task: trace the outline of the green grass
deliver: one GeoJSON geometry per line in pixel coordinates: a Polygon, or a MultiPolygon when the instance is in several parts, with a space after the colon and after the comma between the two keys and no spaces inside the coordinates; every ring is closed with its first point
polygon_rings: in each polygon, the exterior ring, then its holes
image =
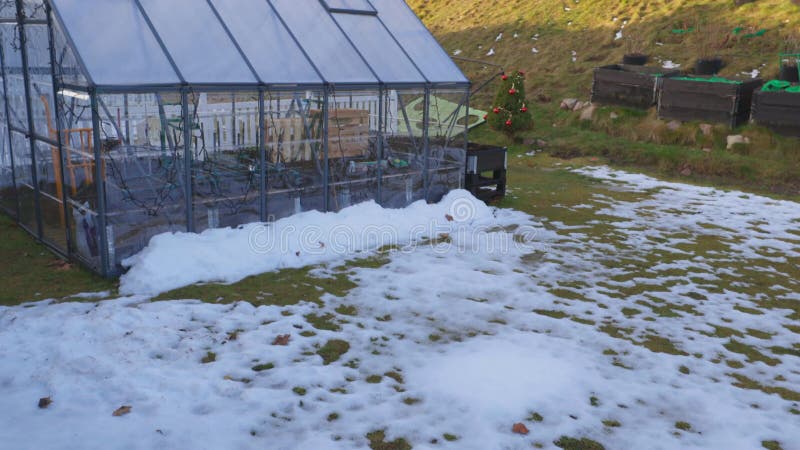
{"type": "Polygon", "coordinates": [[[268,363],[264,364],[259,364],[255,366],[252,367],[252,370],[258,372],[269,370],[273,369],[275,367],[273,363],[268,363]]]}
{"type": "Polygon", "coordinates": [[[202,365],[203,364],[208,364],[216,361],[216,357],[217,357],[216,353],[209,351],[203,357],[201,360],[202,365]]]}
{"type": "Polygon", "coordinates": [[[371,450],[411,450],[412,446],[402,437],[390,442],[386,442],[385,430],[377,430],[367,434],[366,436],[369,441],[371,450]]]}
{"type": "MultiPolygon", "coordinates": [[[[594,67],[620,62],[630,43],[643,43],[641,50],[689,69],[706,44],[704,36],[724,35],[739,26],[769,29],[764,37],[753,39],[732,38],[715,51],[728,62],[721,75],[732,76],[758,67],[764,77],[773,77],[778,71],[778,52],[783,50],[784,38],[800,29],[800,8],[785,0],[761,0],[737,8],[731,0],[628,1],[598,0],[571,5],[571,11],[565,11],[563,2],[552,0],[521,5],[517,2],[496,3],[473,0],[410,0],[410,4],[449,52],[461,50],[461,56],[498,64],[509,70],[524,69],[527,74],[526,87],[535,122],[534,130],[520,136],[520,140],[540,138],[548,142],[547,151],[554,155],[571,157],[598,157],[619,167],[639,168],[658,175],[701,184],[743,188],[757,192],[791,196],[800,194],[800,141],[777,136],[758,126],[747,126],[735,131],[749,137],[751,145],[727,151],[725,136],[731,133],[723,126],[715,126],[708,137],[701,132],[697,123],[688,123],[673,131],[656,118],[653,110],[647,112],[615,107],[599,107],[593,122],[580,122],[576,113],[560,111],[560,99],[572,97],[588,101],[594,67]],[[685,35],[672,34],[671,29],[692,25],[704,31],[685,35]],[[613,38],[623,19],[628,20],[621,41],[613,38]],[[495,48],[495,56],[485,56],[489,48],[495,48]],[[494,40],[501,32],[505,36],[499,43],[494,40]],[[572,61],[572,51],[577,52],[577,61],[572,61]]],[[[457,61],[470,79],[478,85],[500,69],[486,65],[457,61]]],[[[492,132],[486,125],[471,131],[471,140],[506,145],[513,143],[503,134],[492,132]]],[[[481,109],[489,110],[498,84],[494,83],[473,97],[472,104],[481,109]]]]}
{"type": "Polygon", "coordinates": [[[0,278],[3,282],[3,288],[0,292],[0,306],[11,306],[26,302],[48,299],[64,299],[79,293],[111,291],[113,296],[116,289],[116,283],[95,275],[76,265],[66,265],[45,247],[37,242],[3,213],[0,213],[0,262],[0,278]]]}
{"type": "Polygon", "coordinates": [[[297,386],[299,387],[293,387],[292,391],[299,396],[305,396],[307,392],[307,389],[302,387],[297,386]]]}
{"type": "Polygon", "coordinates": [[[256,305],[265,305],[288,306],[304,301],[322,304],[321,297],[327,292],[341,297],[357,285],[342,272],[335,273],[330,277],[315,277],[311,272],[320,267],[309,267],[300,269],[286,269],[275,272],[270,272],[246,278],[234,284],[198,284],[167,292],[158,296],[153,300],[196,299],[213,303],[231,303],[239,301],[246,301],[256,305]]]}
{"type": "MultiPolygon", "coordinates": [[[[778,71],[777,54],[780,50],[785,36],[800,27],[799,8],[787,0],[761,0],[736,8],[731,0],[631,0],[622,2],[615,0],[597,0],[577,3],[569,2],[570,10],[565,10],[566,3],[554,0],[531,2],[512,1],[499,3],[476,0],[409,0],[409,4],[429,27],[449,53],[461,49],[462,57],[486,60],[503,66],[509,70],[523,69],[528,75],[526,90],[534,96],[540,93],[548,93],[552,96],[586,96],[590,86],[593,67],[620,62],[626,52],[637,50],[682,64],[682,68],[689,68],[707,45],[701,38],[709,34],[700,32],[681,35],[672,34],[671,30],[686,25],[709,31],[713,35],[731,31],[738,26],[769,29],[765,37],[752,39],[734,39],[714,49],[729,63],[720,74],[731,75],[767,64],[762,72],[769,75],[778,71]],[[628,20],[621,40],[614,40],[623,20],[628,20]],[[719,24],[722,30],[712,30],[705,23],[719,24]],[[499,33],[505,33],[502,41],[494,42],[499,33]],[[495,56],[485,56],[490,48],[494,48],[495,56]],[[571,50],[576,52],[576,62],[572,61],[571,50]],[[531,47],[535,47],[540,51],[534,54],[531,47]]],[[[492,69],[476,64],[457,61],[471,79],[485,79],[492,69]]],[[[491,92],[477,99],[491,98],[491,92]]]]}
{"type": "Polygon", "coordinates": [[[350,344],[346,341],[338,339],[332,339],[327,341],[325,345],[318,350],[317,354],[322,357],[324,364],[327,365],[339,360],[342,355],[348,352],[350,348],[350,344]]]}
{"type": "Polygon", "coordinates": [[[604,446],[598,442],[587,438],[576,438],[565,436],[564,435],[553,443],[558,447],[564,450],[605,450],[604,446]]]}

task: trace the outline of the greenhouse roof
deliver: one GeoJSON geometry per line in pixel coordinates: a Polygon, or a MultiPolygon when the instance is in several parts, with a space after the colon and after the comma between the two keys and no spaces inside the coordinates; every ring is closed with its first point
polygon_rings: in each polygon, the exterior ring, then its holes
{"type": "Polygon", "coordinates": [[[296,85],[313,86],[325,84],[355,86],[468,84],[467,79],[403,0],[51,0],[56,17],[75,50],[87,79],[97,88],[155,87],[185,85],[211,86],[296,85]]]}

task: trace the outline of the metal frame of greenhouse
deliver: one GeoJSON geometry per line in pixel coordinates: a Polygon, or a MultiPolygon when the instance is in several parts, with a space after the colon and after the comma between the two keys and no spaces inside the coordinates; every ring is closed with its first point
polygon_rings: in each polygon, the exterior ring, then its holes
{"type": "Polygon", "coordinates": [[[55,252],[78,261],[104,276],[115,277],[124,272],[124,260],[144,248],[154,235],[166,232],[201,232],[208,229],[272,221],[304,211],[334,211],[370,199],[393,209],[419,200],[436,201],[450,190],[463,187],[468,128],[477,117],[469,112],[470,83],[403,0],[0,0],[0,90],[0,208],[55,252]]]}

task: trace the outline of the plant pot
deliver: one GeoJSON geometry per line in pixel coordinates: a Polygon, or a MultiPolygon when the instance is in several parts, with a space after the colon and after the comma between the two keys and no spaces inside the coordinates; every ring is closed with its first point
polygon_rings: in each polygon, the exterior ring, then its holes
{"type": "Polygon", "coordinates": [[[623,64],[627,65],[631,65],[642,66],[646,64],[649,58],[648,55],[636,53],[632,54],[628,54],[624,55],[623,60],[623,64]]]}
{"type": "Polygon", "coordinates": [[[697,59],[695,64],[694,73],[698,75],[714,75],[718,73],[722,68],[722,62],[721,58],[703,58],[697,59]]]}
{"type": "Polygon", "coordinates": [[[798,65],[783,64],[781,67],[779,77],[780,80],[789,82],[794,83],[800,82],[800,74],[798,71],[798,65]]]}

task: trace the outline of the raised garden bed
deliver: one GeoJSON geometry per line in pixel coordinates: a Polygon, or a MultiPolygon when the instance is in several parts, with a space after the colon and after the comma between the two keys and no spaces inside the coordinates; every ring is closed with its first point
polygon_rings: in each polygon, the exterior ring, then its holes
{"type": "Polygon", "coordinates": [[[465,186],[474,196],[482,200],[487,201],[505,196],[507,177],[507,148],[496,147],[474,144],[469,144],[467,152],[467,160],[465,186]]]}
{"type": "Polygon", "coordinates": [[[618,64],[596,68],[594,72],[591,101],[595,103],[614,104],[639,108],[648,108],[656,104],[659,90],[663,79],[679,75],[679,71],[654,67],[618,64]]]}
{"type": "Polygon", "coordinates": [[[800,93],[797,84],[787,90],[783,89],[769,90],[760,90],[754,93],[752,108],[752,120],[757,124],[767,127],[773,131],[783,135],[800,137],[800,93]]]}
{"type": "Polygon", "coordinates": [[[692,77],[673,77],[664,79],[659,98],[658,112],[659,118],[686,121],[698,121],[727,124],[733,129],[748,122],[750,118],[752,98],[755,90],[762,86],[763,81],[759,79],[724,78],[708,76],[696,76],[692,77]]]}

